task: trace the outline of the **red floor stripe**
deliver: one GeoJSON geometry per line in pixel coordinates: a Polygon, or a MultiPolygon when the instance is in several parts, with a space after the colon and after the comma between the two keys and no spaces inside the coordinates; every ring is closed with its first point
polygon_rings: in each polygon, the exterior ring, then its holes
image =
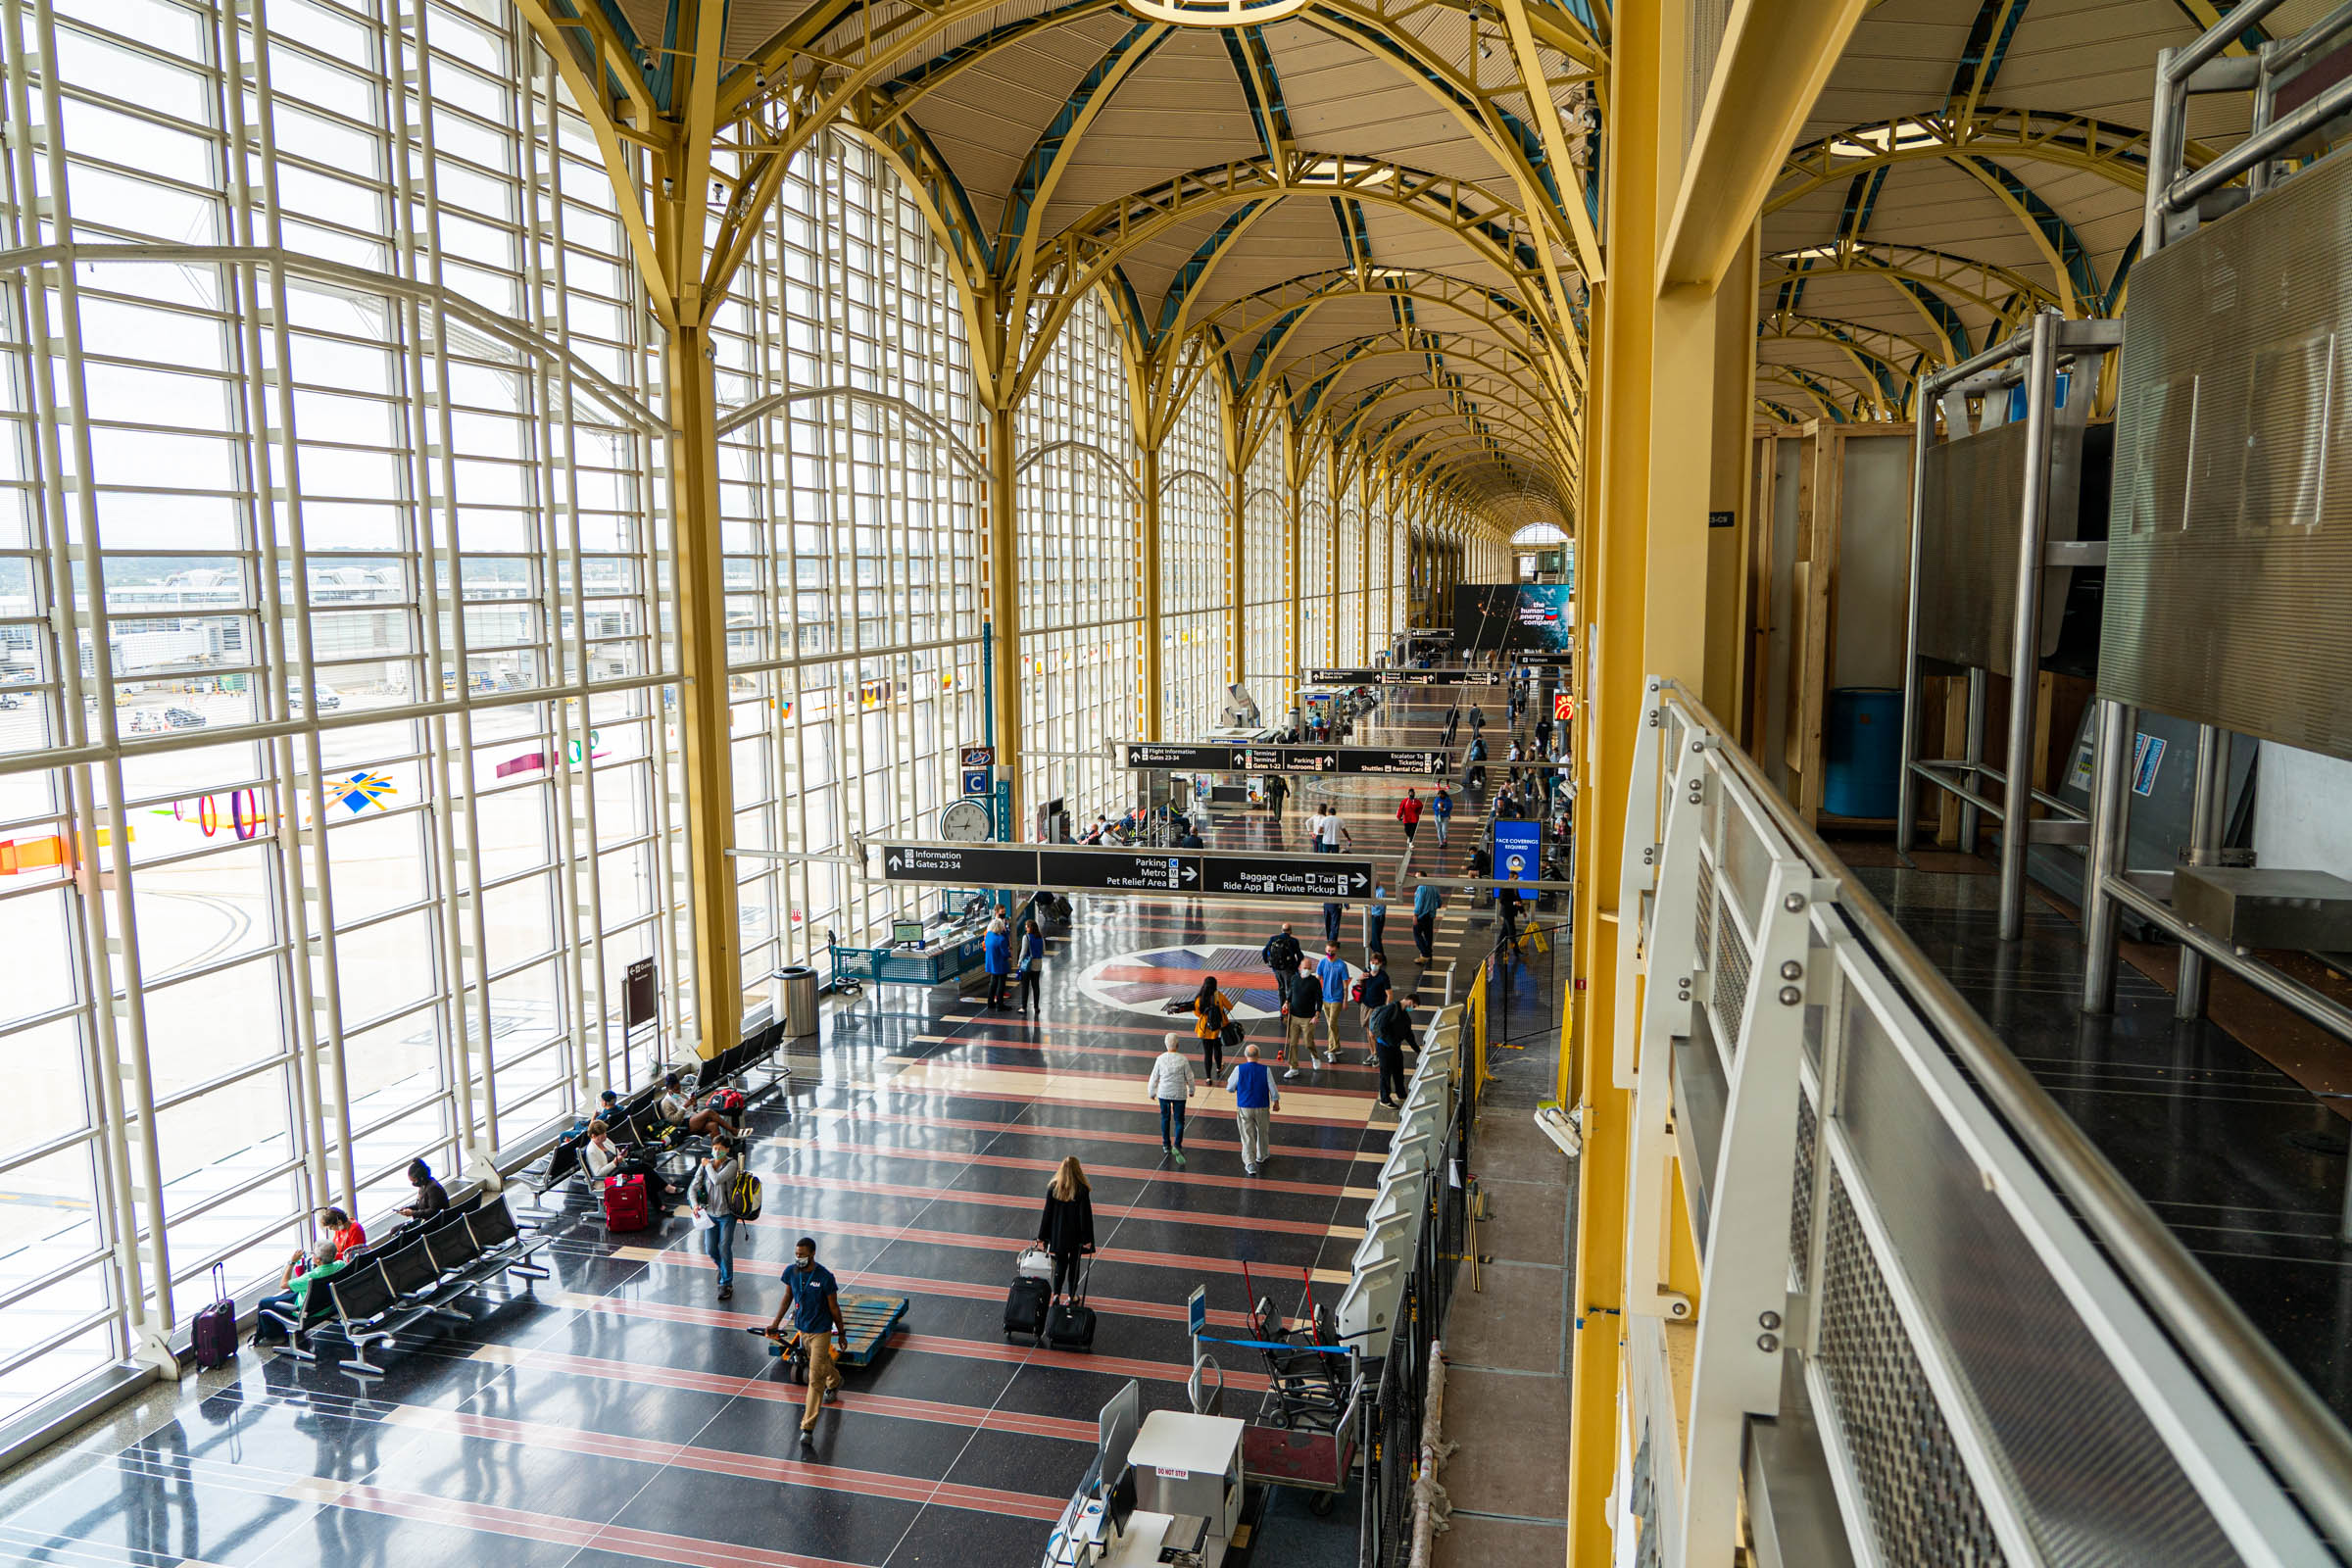
{"type": "MultiPolygon", "coordinates": [[[[890,1337],[890,1349],[1012,1365],[1030,1364],[1099,1371],[1167,1382],[1185,1382],[1191,1370],[1184,1364],[1138,1358],[1054,1350],[1002,1341],[981,1341],[917,1333],[901,1328],[890,1337]]],[[[597,1298],[595,1309],[615,1315],[722,1328],[763,1327],[771,1315],[632,1298],[607,1297],[597,1298]]],[[[1225,1385],[1257,1393],[1267,1386],[1263,1375],[1227,1371],[1225,1385]]]]}
{"type": "MultiPolygon", "coordinates": [[[[823,1216],[785,1215],[770,1208],[758,1224],[795,1228],[816,1237],[841,1236],[906,1241],[1016,1253],[1032,1243],[1027,1239],[873,1224],[823,1216]]],[[[1232,1258],[1108,1247],[1099,1250],[1097,1261],[1124,1261],[1150,1266],[1236,1275],[1243,1273],[1243,1262],[1232,1258]]],[[[1259,1264],[1258,1268],[1293,1266],[1259,1264]]]]}
{"type": "MultiPolygon", "coordinates": [[[[1081,1081],[1134,1086],[1140,1099],[1144,1074],[1092,1073],[1077,1069],[1035,1067],[1006,1064],[975,1064],[974,1070],[1081,1081]]],[[[1134,1100],[1082,1101],[1055,1097],[1059,1103],[1100,1104],[1107,1108],[1156,1115],[1156,1108],[1147,1111],[1134,1100]]],[[[1373,1100],[1373,1091],[1335,1088],[1312,1084],[1307,1091],[1348,1099],[1373,1100]]],[[[920,1093],[957,1093],[952,1086],[922,1086],[920,1093]]],[[[953,1068],[956,1063],[939,1058],[921,1058],[925,1063],[953,1068]]],[[[1336,1118],[1315,1118],[1300,1117],[1293,1119],[1347,1125],[1336,1118]]],[[[892,1085],[887,1081],[875,1087],[888,1089],[892,1085]]]]}
{"type": "MultiPolygon", "coordinates": [[[[859,1086],[860,1092],[915,1098],[953,1097],[995,1101],[1041,1107],[1059,1105],[1083,1109],[1108,1110],[1156,1119],[1156,1108],[1141,1105],[1133,1099],[1051,1097],[1024,1095],[1010,1091],[950,1085],[902,1085],[895,1080],[859,1086]]],[[[1286,1110],[1277,1113],[1281,1122],[1364,1132],[1367,1122],[1349,1117],[1312,1116],[1286,1110]]],[[[1298,1086],[1306,1091],[1370,1102],[1376,1098],[1371,1092],[1320,1089],[1310,1082],[1298,1086]]],[[[974,1070],[1049,1076],[1047,1070],[1003,1066],[982,1066],[974,1070]]],[[[1231,1111],[1196,1108],[1188,1113],[1195,1122],[1206,1115],[1221,1120],[1230,1119],[1231,1111]]],[[[1107,1083],[1130,1081],[1102,1075],[1059,1073],[1050,1075],[1067,1078],[1099,1078],[1107,1083]]],[[[915,1058],[899,1058],[910,1064],[937,1065],[952,1069],[957,1064],[948,1059],[920,1062],[915,1058]]],[[[1096,1136],[1078,1129],[1056,1129],[1070,1132],[1074,1136],[1096,1136]]],[[[1239,1149],[1238,1143],[1201,1146],[1239,1149]]],[[[1156,1136],[1145,1141],[1157,1143],[1156,1136]]]]}
{"type": "MultiPolygon", "coordinates": [[[[1040,1208],[1042,1198],[868,1181],[826,1175],[808,1177],[808,1185],[818,1190],[852,1192],[1004,1208],[1040,1208]]],[[[1215,1228],[1256,1230],[1286,1234],[1321,1236],[1329,1234],[1329,1222],[1277,1219],[1248,1215],[1201,1213],[1171,1209],[1133,1206],[1120,1209],[1123,1216],[1182,1224],[1198,1224],[1215,1228]]]]}
{"type": "MultiPolygon", "coordinates": [[[[977,1165],[1049,1174],[1058,1170],[1060,1162],[1057,1158],[973,1153],[896,1145],[832,1141],[793,1146],[820,1152],[840,1152],[938,1163],[977,1165]]],[[[1086,1167],[1090,1175],[1178,1185],[1187,1180],[1182,1173],[1166,1169],[1091,1163],[1086,1167]]],[[[1346,1194],[1342,1184],[1281,1180],[1262,1176],[1249,1179],[1249,1185],[1253,1189],[1338,1199],[1346,1194]]]]}
{"type": "Polygon", "coordinates": [[[886,1472],[875,1472],[707,1446],[651,1445],[640,1439],[544,1423],[520,1422],[460,1410],[425,1412],[398,1423],[407,1429],[453,1433],[535,1448],[676,1465],[778,1483],[922,1503],[937,1502],[981,1512],[1005,1513],[1051,1522],[1058,1518],[1067,1500],[1045,1495],[980,1488],[886,1472]]]}
{"type": "MultiPolygon", "coordinates": [[[[1156,1147],[1160,1141],[1155,1133],[1079,1128],[1058,1123],[956,1118],[877,1110],[863,1105],[853,1107],[813,1107],[796,1112],[846,1122],[868,1121],[888,1125],[905,1125],[995,1133],[1062,1137],[1076,1140],[1156,1147]]],[[[1273,1145],[1273,1157],[1289,1156],[1354,1163],[1358,1150],[1279,1144],[1273,1145]]],[[[1188,1128],[1188,1148],[1239,1152],[1239,1140],[1197,1136],[1188,1128]]],[[[1030,1102],[1039,1112],[1069,1102],[1030,1102]]]]}

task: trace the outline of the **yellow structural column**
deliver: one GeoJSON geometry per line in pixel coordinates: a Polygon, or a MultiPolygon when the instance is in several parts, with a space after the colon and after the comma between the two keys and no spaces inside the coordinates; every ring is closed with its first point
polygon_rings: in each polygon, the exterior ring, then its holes
{"type": "Polygon", "coordinates": [[[1142,603],[1143,733],[1146,740],[1163,741],[1165,691],[1161,512],[1160,507],[1160,455],[1155,445],[1143,445],[1139,466],[1141,489],[1140,569],[1142,603]]]}
{"type": "Polygon", "coordinates": [[[705,328],[683,325],[670,336],[664,365],[672,437],[670,470],[680,665],[680,725],[688,801],[687,870],[696,938],[695,1000],[701,1034],[698,1050],[706,1057],[735,1044],[740,1032],[742,1002],[737,886],[730,849],[733,835],[729,697],[719,514],[715,386],[705,328]]]}
{"type": "Polygon", "coordinates": [[[1021,767],[1022,666],[1019,646],[1017,490],[1014,477],[1015,419],[1012,406],[990,408],[987,427],[989,612],[992,634],[991,671],[995,740],[1000,777],[1010,782],[1011,838],[1021,838],[1025,796],[1021,767]]]}

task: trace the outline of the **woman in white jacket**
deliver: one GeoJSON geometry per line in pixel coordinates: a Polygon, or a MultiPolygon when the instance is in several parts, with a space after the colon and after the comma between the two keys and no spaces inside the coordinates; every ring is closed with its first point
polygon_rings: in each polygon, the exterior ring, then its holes
{"type": "Polygon", "coordinates": [[[1154,1059],[1148,1080],[1148,1095],[1159,1103],[1163,1150],[1180,1169],[1186,1164],[1183,1144],[1187,1101],[1191,1098],[1197,1081],[1193,1067],[1185,1054],[1183,1036],[1170,1032],[1163,1037],[1163,1053],[1154,1059]]]}

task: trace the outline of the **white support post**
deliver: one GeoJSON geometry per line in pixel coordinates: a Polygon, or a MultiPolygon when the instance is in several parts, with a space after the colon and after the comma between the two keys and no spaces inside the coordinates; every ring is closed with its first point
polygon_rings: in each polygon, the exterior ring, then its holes
{"type": "MultiPolygon", "coordinates": [[[[1704,956],[1696,952],[1694,932],[1707,789],[1716,786],[1708,777],[1703,738],[1686,729],[1683,743],[1658,762],[1669,775],[1650,919],[1639,962],[1647,977],[1639,1014],[1639,1038],[1628,1202],[1624,1312],[1687,1322],[1694,1305],[1685,1294],[1669,1289],[1670,1253],[1677,1217],[1671,1211],[1672,1174],[1677,1155],[1672,1055],[1676,1040],[1690,1037],[1704,956]]],[[[1639,760],[1634,774],[1638,793],[1650,800],[1656,793],[1640,787],[1652,776],[1639,760]]]]}
{"type": "MultiPolygon", "coordinates": [[[[1656,884],[1657,816],[1660,730],[1665,721],[1662,682],[1654,675],[1644,684],[1644,717],[1637,732],[1631,774],[1615,928],[1610,934],[1592,933],[1597,943],[1615,942],[1616,995],[1623,1000],[1616,1012],[1612,1064],[1614,1084],[1620,1089],[1637,1089],[1640,1013],[1631,1004],[1640,964],[1641,939],[1640,924],[1644,898],[1656,884]]],[[[1595,945],[1593,964],[1611,961],[1610,955],[1595,945]]]]}

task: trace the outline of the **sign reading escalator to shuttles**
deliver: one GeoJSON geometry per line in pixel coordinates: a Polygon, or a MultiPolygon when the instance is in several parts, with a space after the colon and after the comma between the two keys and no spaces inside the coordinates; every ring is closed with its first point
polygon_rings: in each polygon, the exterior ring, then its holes
{"type": "Polygon", "coordinates": [[[1073,846],[1025,847],[936,843],[886,842],[866,846],[879,856],[884,880],[938,884],[961,888],[1052,888],[1082,892],[1129,892],[1180,896],[1293,898],[1339,902],[1373,901],[1393,876],[1374,859],[1319,856],[1278,857],[1233,852],[1159,852],[1073,846]]]}

